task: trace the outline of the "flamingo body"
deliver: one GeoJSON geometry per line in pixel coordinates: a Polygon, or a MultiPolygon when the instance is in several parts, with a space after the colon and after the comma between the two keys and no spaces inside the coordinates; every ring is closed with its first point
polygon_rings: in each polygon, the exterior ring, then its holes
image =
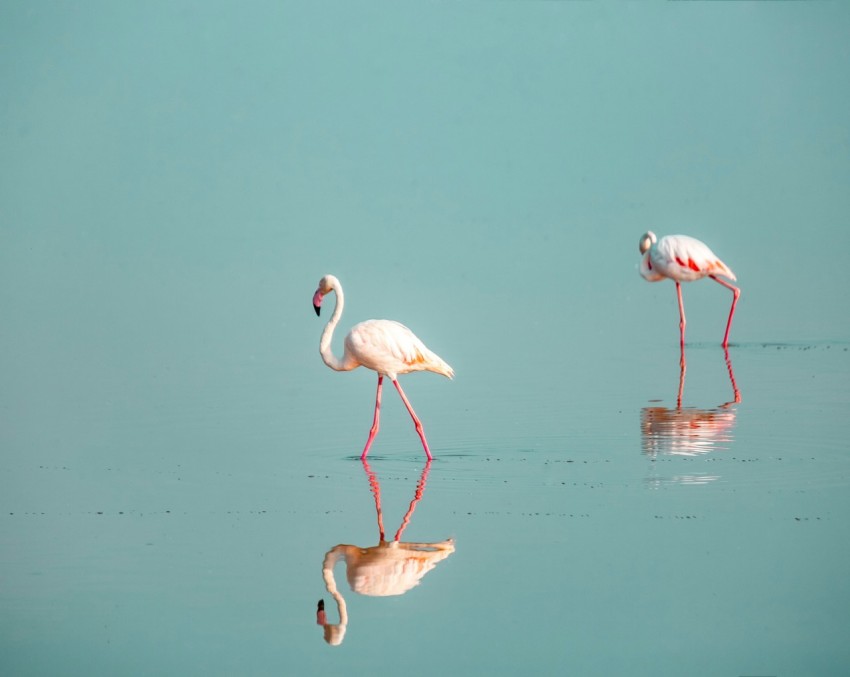
{"type": "Polygon", "coordinates": [[[729,289],[733,292],[733,299],[722,344],[724,348],[728,347],[729,334],[737,302],[740,295],[740,289],[720,277],[736,282],[736,277],[729,267],[719,259],[706,244],[692,237],[684,235],[670,235],[657,239],[653,232],[647,231],[640,240],[640,251],[643,255],[640,265],[640,273],[647,281],[656,282],[668,278],[674,280],[677,290],[680,314],[680,345],[684,348],[686,323],[681,292],[681,283],[695,281],[707,276],[729,289]]]}
{"type": "Polygon", "coordinates": [[[367,320],[354,326],[345,337],[344,348],[347,359],[375,371],[394,380],[399,375],[421,370],[431,371],[452,378],[454,372],[451,367],[438,356],[427,348],[424,344],[409,328],[398,322],[390,320],[367,320]]]}
{"type": "Polygon", "coordinates": [[[444,360],[428,349],[412,331],[400,323],[389,320],[368,320],[355,325],[345,337],[343,358],[339,359],[332,352],[330,346],[334,330],[341,316],[344,305],[344,294],[339,280],[332,275],[326,275],[320,281],[313,298],[314,311],[319,315],[324,296],[331,292],[336,293],[336,303],[333,313],[324,330],[320,342],[320,353],[325,364],[336,371],[347,371],[363,366],[378,372],[378,380],[373,425],[360,459],[365,458],[378,431],[383,377],[390,377],[413,420],[429,461],[433,458],[429,449],[422,425],[406,396],[397,379],[398,375],[423,370],[430,371],[452,378],[454,374],[453,370],[444,360]]]}
{"type": "Polygon", "coordinates": [[[645,250],[641,263],[640,273],[646,280],[653,282],[668,278],[682,282],[694,281],[710,275],[720,275],[734,281],[736,280],[734,273],[718,258],[706,244],[694,238],[683,235],[673,235],[665,236],[655,242],[654,234],[650,232],[645,237],[653,241],[649,248],[645,250]]]}

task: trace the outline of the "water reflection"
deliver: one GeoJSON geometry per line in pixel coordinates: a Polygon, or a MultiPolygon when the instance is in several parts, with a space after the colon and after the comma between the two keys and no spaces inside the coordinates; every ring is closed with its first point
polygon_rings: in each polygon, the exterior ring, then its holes
{"type": "MultiPolygon", "coordinates": [[[[741,402],[741,396],[734,374],[734,372],[729,353],[728,348],[724,348],[724,357],[733,392],[733,400],[718,406],[723,407],[727,407],[741,402]]],[[[677,396],[677,408],[681,409],[687,366],[684,346],[682,346],[680,357],[680,374],[678,391],[677,396]]]]}
{"type": "Polygon", "coordinates": [[[391,541],[386,541],[378,478],[369,466],[364,458],[363,465],[374,497],[379,535],[379,543],[371,547],[341,544],[332,548],[325,555],[322,571],[326,589],[336,602],[339,616],[339,624],[328,624],[323,599],[318,602],[316,622],[324,627],[324,639],[330,645],[340,645],[345,635],[348,622],[346,603],[335,582],[333,570],[338,561],[343,560],[346,565],[346,576],[351,590],[359,594],[370,596],[390,596],[403,594],[419,584],[422,578],[440,562],[453,553],[455,549],[453,539],[432,543],[401,542],[401,537],[423,495],[431,463],[430,459],[424,467],[412,499],[399,527],[391,541]]]}
{"type": "MultiPolygon", "coordinates": [[[[733,431],[737,412],[734,405],[742,402],[728,350],[723,351],[733,393],[733,399],[711,408],[682,407],[686,371],[686,357],[683,349],[680,359],[680,373],[676,408],[669,408],[660,406],[644,407],[641,411],[641,431],[642,451],[654,461],[660,456],[694,457],[729,448],[733,440],[733,431]]],[[[655,475],[648,480],[651,485],[657,486],[665,482],[684,484],[704,484],[716,480],[719,476],[706,473],[676,475],[665,479],[655,475]]]]}
{"type": "Polygon", "coordinates": [[[736,410],[722,406],[709,409],[688,408],[682,409],[670,409],[663,407],[644,407],[641,412],[642,440],[643,453],[650,455],[662,454],[684,456],[695,456],[717,450],[728,449],[733,439],[732,431],[736,416],[736,410]]]}

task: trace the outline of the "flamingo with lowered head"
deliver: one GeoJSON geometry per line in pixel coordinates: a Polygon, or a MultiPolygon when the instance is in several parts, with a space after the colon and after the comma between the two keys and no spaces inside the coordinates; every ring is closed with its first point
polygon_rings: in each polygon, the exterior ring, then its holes
{"type": "Polygon", "coordinates": [[[368,320],[355,325],[345,337],[343,358],[339,359],[331,351],[331,339],[344,309],[344,293],[339,281],[334,275],[325,275],[320,281],[313,298],[314,311],[319,315],[324,297],[332,291],[336,294],[335,308],[330,319],[325,327],[320,340],[320,353],[325,364],[336,371],[350,371],[362,365],[377,372],[378,378],[376,399],[373,422],[361,459],[365,459],[373,441],[378,432],[383,378],[389,376],[413,420],[428,459],[433,458],[429,448],[421,422],[412,407],[397,379],[399,374],[425,370],[444,375],[451,379],[454,373],[452,368],[438,356],[427,348],[421,340],[407,327],[397,322],[388,320],[368,320]]]}
{"type": "Polygon", "coordinates": [[[323,626],[325,642],[333,646],[339,646],[344,639],[349,619],[345,600],[337,587],[334,576],[334,566],[342,559],[346,565],[346,577],[352,591],[365,596],[392,596],[404,594],[421,583],[424,576],[455,551],[454,539],[428,543],[420,542],[401,542],[402,535],[409,524],[417,505],[423,496],[431,462],[426,462],[414,495],[395,535],[391,541],[386,541],[381,502],[380,485],[376,474],[372,472],[365,458],[362,462],[374,497],[379,533],[379,544],[371,547],[342,544],[337,545],[327,552],[323,561],[322,570],[326,588],[336,603],[340,619],[338,624],[329,623],[323,599],[318,601],[316,616],[316,624],[323,626]]]}
{"type": "Polygon", "coordinates": [[[722,344],[724,349],[728,347],[728,340],[736,305],[740,295],[740,289],[717,276],[721,276],[736,281],[734,273],[701,241],[685,235],[670,235],[657,239],[653,232],[648,231],[641,237],[639,247],[643,256],[640,266],[640,273],[647,281],[654,282],[667,278],[675,280],[680,314],[680,346],[684,352],[686,323],[681,290],[681,282],[695,281],[707,276],[733,292],[733,299],[722,344]]]}

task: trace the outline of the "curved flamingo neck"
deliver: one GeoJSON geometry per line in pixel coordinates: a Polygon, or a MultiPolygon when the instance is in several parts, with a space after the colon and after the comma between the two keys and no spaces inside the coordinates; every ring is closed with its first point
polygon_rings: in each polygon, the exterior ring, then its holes
{"type": "Polygon", "coordinates": [[[320,341],[320,354],[325,364],[332,369],[339,371],[349,370],[351,367],[346,366],[343,360],[341,360],[334,355],[331,348],[333,333],[341,317],[344,306],[344,296],[342,288],[338,281],[334,280],[330,288],[335,292],[336,297],[334,310],[329,320],[322,333],[320,341]]]}
{"type": "Polygon", "coordinates": [[[348,546],[338,545],[326,554],[323,564],[323,576],[326,588],[336,602],[339,618],[339,624],[328,624],[324,618],[324,640],[331,645],[341,645],[347,629],[348,619],[346,604],[344,599],[338,590],[333,575],[333,567],[340,558],[344,557],[343,550],[348,546]]]}
{"type": "MultiPolygon", "coordinates": [[[[348,619],[346,602],[336,587],[334,582],[328,587],[330,596],[332,596],[336,603],[339,620],[338,625],[344,627],[348,624],[348,619]]],[[[331,580],[333,580],[332,572],[331,574],[331,580]]]]}

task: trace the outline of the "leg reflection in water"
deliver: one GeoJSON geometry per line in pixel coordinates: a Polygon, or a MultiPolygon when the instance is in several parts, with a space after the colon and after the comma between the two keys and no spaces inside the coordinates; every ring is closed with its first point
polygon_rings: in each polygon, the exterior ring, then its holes
{"type": "MultiPolygon", "coordinates": [[[[733,368],[729,354],[728,348],[724,348],[724,357],[733,392],[733,400],[718,406],[727,407],[741,402],[741,396],[736,381],[733,368]]],[[[686,361],[685,349],[682,345],[680,356],[680,374],[678,391],[677,396],[677,408],[681,410],[687,366],[686,361]]]]}

